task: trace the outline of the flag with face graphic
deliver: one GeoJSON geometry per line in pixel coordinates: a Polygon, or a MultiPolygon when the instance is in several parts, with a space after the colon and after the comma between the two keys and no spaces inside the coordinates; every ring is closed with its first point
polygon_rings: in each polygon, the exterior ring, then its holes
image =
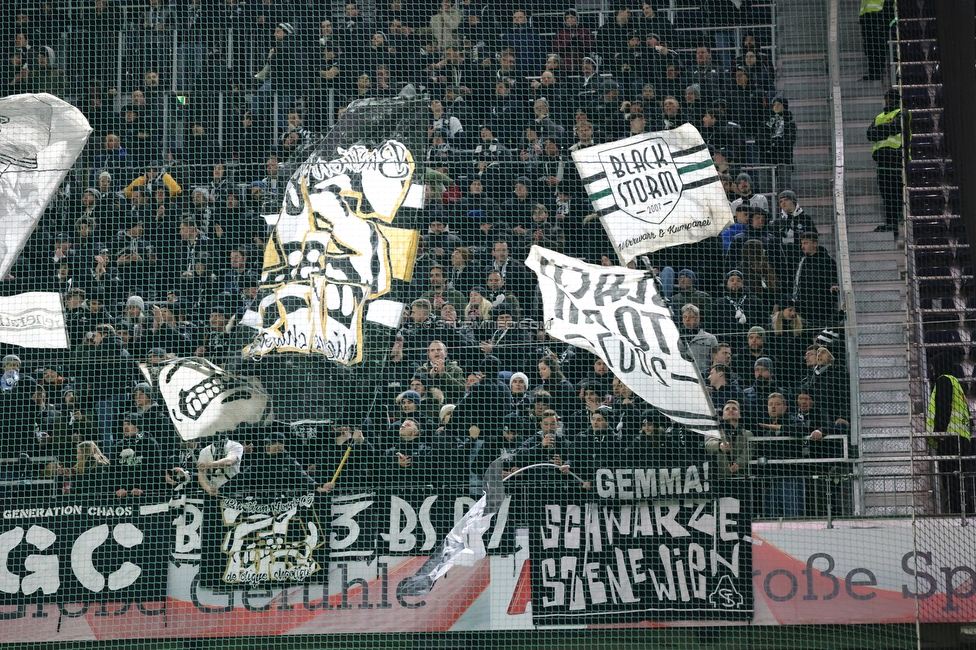
{"type": "Polygon", "coordinates": [[[294,173],[285,190],[281,209],[265,251],[260,293],[254,307],[246,313],[241,323],[258,330],[254,340],[244,351],[247,355],[260,356],[278,352],[315,353],[347,367],[361,362],[364,354],[364,320],[392,327],[398,326],[404,305],[389,297],[395,279],[410,281],[420,233],[393,225],[401,208],[422,208],[423,184],[415,181],[418,169],[413,152],[420,140],[413,134],[422,123],[424,104],[421,100],[398,99],[358,102],[349,108],[328,138],[294,173]]]}
{"type": "Polygon", "coordinates": [[[688,123],[672,130],[642,134],[613,142],[581,149],[573,153],[573,158],[596,214],[600,217],[621,262],[625,264],[639,255],[676,245],[691,243],[719,234],[733,220],[730,205],[707,147],[697,129],[688,123]]]}
{"type": "Polygon", "coordinates": [[[269,423],[273,417],[269,396],[255,380],[243,378],[223,370],[206,359],[198,358],[172,359],[157,367],[150,368],[143,365],[141,369],[150,380],[155,379],[170,419],[183,440],[193,440],[235,430],[238,425],[244,423],[269,423]]]}

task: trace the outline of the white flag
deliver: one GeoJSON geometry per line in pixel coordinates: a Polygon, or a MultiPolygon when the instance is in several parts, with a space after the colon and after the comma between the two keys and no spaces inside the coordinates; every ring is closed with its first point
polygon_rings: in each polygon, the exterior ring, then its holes
{"type": "Polygon", "coordinates": [[[558,339],[591,352],[603,359],[616,376],[639,396],[673,420],[689,429],[708,435],[719,435],[717,422],[710,399],[692,361],[682,356],[679,334],[668,307],[658,295],[651,277],[646,272],[624,268],[591,265],[544,248],[533,246],[525,263],[538,277],[543,301],[545,330],[558,339]]]}
{"type": "Polygon", "coordinates": [[[573,157],[596,214],[600,217],[621,262],[625,264],[639,255],[676,245],[696,242],[719,234],[732,220],[733,214],[708,149],[696,128],[688,123],[672,130],[642,134],[614,142],[585,148],[573,153],[573,157]]]}
{"type": "Polygon", "coordinates": [[[181,438],[188,441],[234,431],[240,423],[270,423],[273,419],[271,400],[257,380],[238,376],[225,371],[208,360],[200,357],[170,359],[155,369],[141,365],[142,372],[151,380],[155,379],[169,416],[181,438]]]}
{"type": "Polygon", "coordinates": [[[64,349],[69,347],[60,295],[53,292],[29,292],[13,296],[0,297],[0,342],[27,348],[49,348],[64,349]]]}
{"type": "Polygon", "coordinates": [[[50,94],[23,94],[0,99],[0,223],[0,279],[6,276],[16,260],[51,199],[84,147],[92,128],[80,110],[50,94]]]}

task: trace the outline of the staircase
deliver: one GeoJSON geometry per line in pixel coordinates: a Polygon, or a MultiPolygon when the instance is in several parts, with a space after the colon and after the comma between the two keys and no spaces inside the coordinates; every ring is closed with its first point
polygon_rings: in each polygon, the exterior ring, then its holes
{"type": "MultiPolygon", "coordinates": [[[[891,234],[872,232],[883,220],[871,151],[865,132],[882,106],[883,89],[880,83],[860,81],[865,71],[858,26],[858,0],[839,0],[840,75],[844,124],[846,216],[857,335],[860,452],[863,478],[858,505],[860,514],[870,516],[909,514],[914,498],[910,462],[910,417],[906,262],[903,240],[896,241],[891,234]]],[[[827,54],[828,48],[829,2],[813,3],[803,0],[784,0],[777,4],[779,34],[803,34],[803,38],[780,39],[778,86],[789,102],[799,128],[795,158],[802,166],[793,176],[794,188],[804,209],[811,213],[829,250],[836,256],[836,224],[833,189],[834,167],[831,92],[827,54]]]]}
{"type": "Polygon", "coordinates": [[[858,386],[860,397],[860,451],[863,462],[863,514],[876,516],[909,514],[917,500],[908,457],[911,451],[911,403],[909,395],[908,316],[904,239],[895,240],[891,233],[874,233],[873,229],[884,221],[876,179],[876,166],[871,157],[871,144],[866,137],[866,131],[882,108],[885,85],[860,80],[866,69],[860,41],[857,0],[840,0],[839,37],[844,126],[846,210],[851,258],[851,275],[855,293],[859,369],[858,386]]]}

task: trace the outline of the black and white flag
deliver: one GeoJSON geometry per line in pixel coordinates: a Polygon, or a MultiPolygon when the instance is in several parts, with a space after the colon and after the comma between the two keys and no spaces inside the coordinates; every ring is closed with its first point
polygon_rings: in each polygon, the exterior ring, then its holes
{"type": "Polygon", "coordinates": [[[670,310],[658,296],[650,275],[646,272],[619,267],[594,266],[541,247],[533,246],[525,264],[537,273],[543,300],[546,331],[558,339],[589,351],[603,359],[616,376],[641,397],[677,423],[702,434],[718,436],[718,424],[710,400],[693,362],[681,355],[679,332],[671,317],[670,310]]]}
{"type": "Polygon", "coordinates": [[[22,94],[0,99],[0,216],[0,278],[4,278],[13,265],[56,191],[86,144],[91,128],[85,117],[77,108],[54,96],[47,94],[22,94]]]}

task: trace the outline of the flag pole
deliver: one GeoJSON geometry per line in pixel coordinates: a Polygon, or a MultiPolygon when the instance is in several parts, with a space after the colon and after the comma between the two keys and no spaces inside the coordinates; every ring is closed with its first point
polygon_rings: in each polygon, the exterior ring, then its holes
{"type": "Polygon", "coordinates": [[[352,445],[348,445],[344,454],[331,480],[331,483],[335,483],[339,475],[352,451],[352,445]]]}

